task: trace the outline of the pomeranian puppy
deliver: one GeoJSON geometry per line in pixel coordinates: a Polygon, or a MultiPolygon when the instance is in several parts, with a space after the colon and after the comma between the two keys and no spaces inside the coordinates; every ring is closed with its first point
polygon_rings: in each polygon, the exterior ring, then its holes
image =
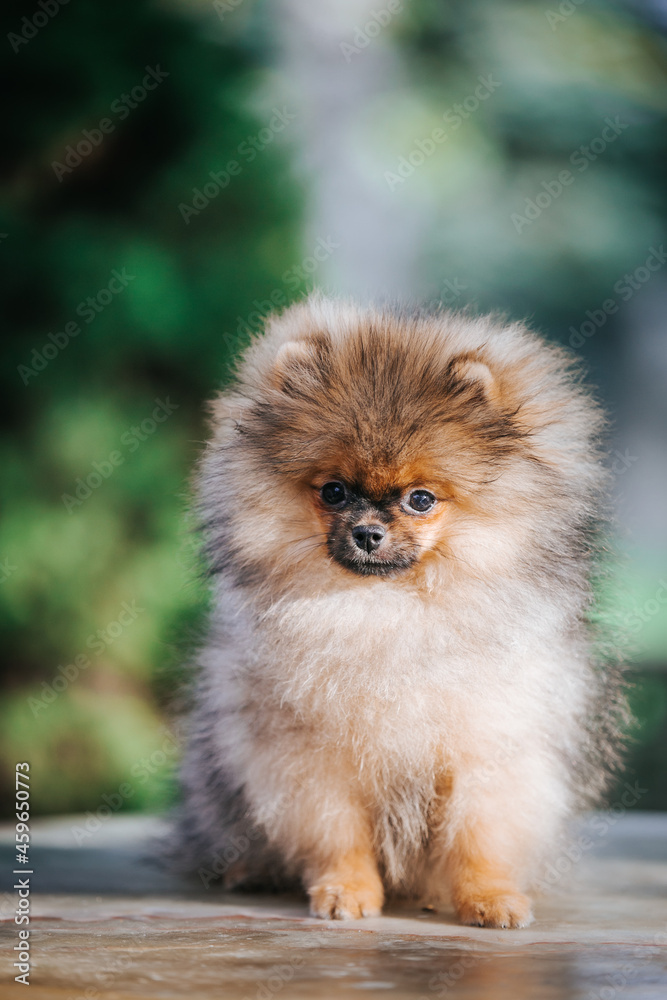
{"type": "Polygon", "coordinates": [[[574,809],[597,799],[614,757],[623,698],[615,674],[592,656],[589,581],[606,478],[597,444],[603,417],[564,353],[518,325],[448,313],[414,315],[361,308],[315,296],[266,321],[266,332],[245,351],[234,384],[212,403],[212,436],[197,478],[200,509],[215,592],[209,639],[202,654],[182,773],[184,800],[178,855],[184,866],[212,865],[228,885],[302,880],[314,916],[343,919],[380,914],[386,892],[437,902],[448,893],[461,922],[492,927],[525,927],[532,918],[528,890],[574,809]]]}

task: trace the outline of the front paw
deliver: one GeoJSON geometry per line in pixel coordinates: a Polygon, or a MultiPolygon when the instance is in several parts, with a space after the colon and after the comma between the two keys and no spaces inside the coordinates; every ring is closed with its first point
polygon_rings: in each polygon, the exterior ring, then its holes
{"type": "Polygon", "coordinates": [[[468,897],[457,901],[457,913],[462,923],[475,926],[499,928],[520,928],[528,926],[532,922],[533,917],[530,898],[518,892],[503,890],[476,891],[468,897]]]}
{"type": "Polygon", "coordinates": [[[383,894],[381,885],[356,879],[349,882],[334,878],[323,878],[309,888],[310,904],[310,912],[312,916],[327,919],[347,920],[380,915],[383,901],[383,894]]]}

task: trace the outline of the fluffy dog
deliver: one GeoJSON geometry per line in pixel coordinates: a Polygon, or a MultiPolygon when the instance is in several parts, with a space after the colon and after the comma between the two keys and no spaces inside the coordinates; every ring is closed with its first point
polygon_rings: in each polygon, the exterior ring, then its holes
{"type": "Polygon", "coordinates": [[[597,444],[603,417],[564,353],[518,325],[448,313],[414,315],[360,308],[316,296],[267,321],[265,333],[244,353],[233,385],[212,403],[213,436],[199,468],[198,491],[208,559],[215,580],[214,611],[200,667],[183,771],[184,804],[179,855],[184,865],[213,864],[229,884],[302,879],[315,916],[345,919],[380,913],[386,891],[437,902],[447,891],[462,922],[495,927],[523,927],[532,919],[527,891],[573,810],[598,798],[614,758],[623,699],[614,673],[592,655],[590,576],[606,478],[597,444]]]}

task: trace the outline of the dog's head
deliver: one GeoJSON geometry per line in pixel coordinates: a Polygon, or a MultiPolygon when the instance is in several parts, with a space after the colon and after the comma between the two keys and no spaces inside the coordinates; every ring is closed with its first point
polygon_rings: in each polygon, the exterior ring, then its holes
{"type": "Polygon", "coordinates": [[[552,352],[527,332],[445,314],[429,317],[360,312],[319,300],[295,307],[269,323],[267,335],[252,347],[241,367],[237,389],[218,400],[218,419],[233,429],[221,435],[229,461],[227,474],[234,489],[235,550],[257,565],[267,561],[291,571],[328,565],[362,577],[399,577],[426,560],[469,557],[476,545],[498,548],[519,510],[540,504],[539,474],[547,484],[554,471],[532,447],[537,424],[556,419],[547,392],[540,395],[536,387],[554,361],[552,352]]]}

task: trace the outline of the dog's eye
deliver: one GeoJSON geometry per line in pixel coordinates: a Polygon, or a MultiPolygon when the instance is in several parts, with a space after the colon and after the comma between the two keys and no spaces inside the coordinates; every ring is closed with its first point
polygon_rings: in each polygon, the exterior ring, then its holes
{"type": "Polygon", "coordinates": [[[424,490],[415,490],[408,496],[408,505],[411,509],[420,513],[426,512],[432,508],[436,502],[436,497],[428,491],[424,490]]]}
{"type": "Polygon", "coordinates": [[[324,484],[320,490],[320,494],[324,502],[330,506],[339,506],[345,501],[347,496],[345,487],[343,483],[336,481],[332,481],[324,484]]]}

